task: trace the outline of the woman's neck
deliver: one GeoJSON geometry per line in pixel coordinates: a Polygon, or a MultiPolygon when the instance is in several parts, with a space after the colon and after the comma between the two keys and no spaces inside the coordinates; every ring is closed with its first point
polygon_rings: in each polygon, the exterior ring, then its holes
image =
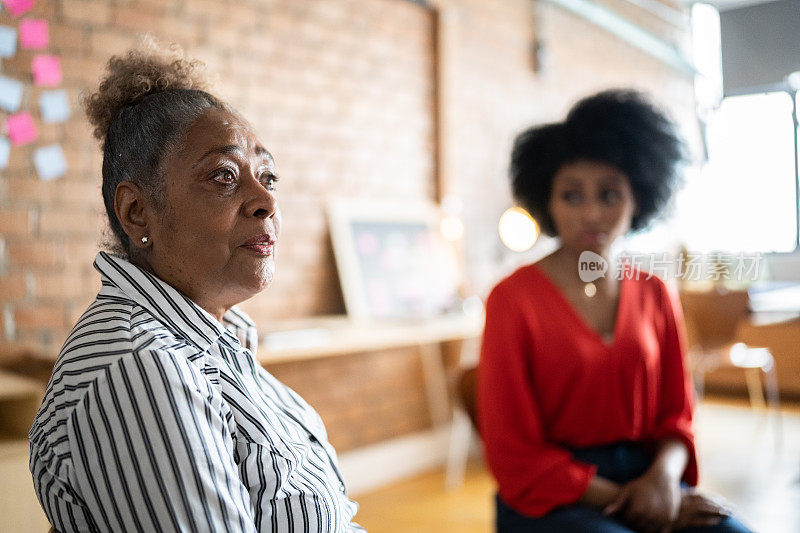
{"type": "Polygon", "coordinates": [[[595,286],[594,290],[611,295],[616,294],[618,283],[615,263],[611,250],[603,250],[596,252],[589,252],[582,250],[576,250],[566,246],[562,246],[547,258],[544,265],[551,277],[558,278],[559,284],[566,289],[571,289],[577,292],[583,292],[587,283],[595,286]]]}
{"type": "Polygon", "coordinates": [[[601,259],[607,263],[610,267],[614,255],[610,247],[605,249],[595,251],[593,250],[577,249],[563,245],[554,252],[562,257],[559,259],[565,261],[565,266],[568,261],[577,269],[580,265],[580,262],[588,259],[601,259]]]}
{"type": "Polygon", "coordinates": [[[142,253],[131,253],[128,259],[131,263],[155,276],[188,298],[215,318],[218,322],[222,323],[223,316],[232,305],[226,306],[214,301],[210,298],[203,298],[202,295],[191,293],[184,288],[179,286],[168,276],[160,275],[157,271],[142,253]]]}

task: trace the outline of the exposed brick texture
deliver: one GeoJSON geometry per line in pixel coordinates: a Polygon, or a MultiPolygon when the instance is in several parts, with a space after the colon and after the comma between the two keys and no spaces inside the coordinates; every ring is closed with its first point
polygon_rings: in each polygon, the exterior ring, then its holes
{"type": "MultiPolygon", "coordinates": [[[[124,52],[146,30],[165,42],[175,41],[206,63],[216,79],[215,91],[250,119],[277,160],[284,226],[274,286],[242,305],[257,321],[345,312],[325,217],[325,203],[332,195],[406,202],[433,198],[435,187],[435,16],[430,9],[402,0],[39,0],[32,15],[50,21],[50,53],[60,55],[73,112],[66,124],[42,124],[37,113],[40,90],[31,84],[31,51],[20,50],[14,58],[2,59],[2,74],[26,81],[23,108],[32,111],[42,138],[31,146],[12,149],[9,165],[0,174],[0,359],[28,350],[52,357],[100,286],[90,261],[104,241],[104,210],[99,192],[101,153],[78,103],[81,92],[95,87],[111,54],[124,52]],[[39,181],[32,165],[33,148],[52,142],[61,142],[70,169],[66,177],[50,182],[39,181]]],[[[453,168],[453,192],[462,199],[467,239],[463,246],[473,286],[483,295],[501,273],[496,220],[510,203],[505,174],[511,140],[520,129],[534,123],[558,119],[578,97],[609,86],[632,86],[649,91],[684,123],[691,137],[692,80],[591,24],[546,3],[527,0],[455,0],[453,6],[455,37],[451,50],[450,152],[453,168]],[[536,37],[546,47],[545,69],[535,71],[532,50],[536,37]]],[[[411,349],[272,366],[271,370],[319,409],[335,446],[347,450],[429,426],[419,356],[411,349]]],[[[602,0],[604,4],[668,42],[685,47],[686,32],[622,0],[602,0]]],[[[19,23],[3,11],[0,24],[14,26],[19,23]]]]}

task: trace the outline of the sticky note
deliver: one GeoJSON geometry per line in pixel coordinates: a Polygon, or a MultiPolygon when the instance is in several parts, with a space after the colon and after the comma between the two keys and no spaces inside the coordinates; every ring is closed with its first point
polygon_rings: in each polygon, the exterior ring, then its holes
{"type": "Polygon", "coordinates": [[[28,11],[33,7],[34,1],[32,0],[2,0],[3,5],[8,12],[13,16],[18,17],[28,11]]]}
{"type": "Polygon", "coordinates": [[[67,167],[66,161],[61,146],[57,144],[53,144],[35,150],[34,155],[34,164],[40,179],[47,181],[61,177],[66,173],[67,167]]]}
{"type": "Polygon", "coordinates": [[[0,57],[8,58],[14,56],[16,52],[16,48],[17,30],[12,27],[0,25],[0,57]]]}
{"type": "Polygon", "coordinates": [[[32,66],[34,84],[38,86],[56,86],[60,84],[62,80],[62,73],[60,59],[58,56],[40,54],[33,57],[32,66]]]}
{"type": "Polygon", "coordinates": [[[49,34],[47,21],[42,19],[25,19],[20,22],[19,27],[19,36],[22,49],[43,49],[47,47],[49,43],[49,34]]]}
{"type": "Polygon", "coordinates": [[[14,112],[18,110],[20,106],[23,94],[24,86],[22,82],[0,75],[0,108],[1,108],[9,112],[14,112]]]}
{"type": "Polygon", "coordinates": [[[8,139],[4,137],[0,137],[0,168],[7,168],[10,152],[10,143],[8,139]]]}
{"type": "Polygon", "coordinates": [[[41,94],[39,100],[41,112],[42,120],[47,123],[62,122],[68,119],[71,113],[67,92],[63,90],[58,90],[54,91],[46,91],[41,94]]]}
{"type": "Polygon", "coordinates": [[[6,122],[6,127],[12,146],[18,146],[28,144],[34,141],[38,135],[38,133],[29,112],[25,111],[7,117],[6,122]]]}

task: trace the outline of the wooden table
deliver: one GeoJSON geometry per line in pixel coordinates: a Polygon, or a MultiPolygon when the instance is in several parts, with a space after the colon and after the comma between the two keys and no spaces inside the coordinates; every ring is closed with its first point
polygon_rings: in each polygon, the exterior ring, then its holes
{"type": "Polygon", "coordinates": [[[432,420],[437,424],[448,422],[448,388],[442,355],[442,342],[459,341],[478,338],[482,332],[484,319],[482,313],[458,313],[418,319],[366,320],[355,320],[345,316],[329,316],[277,321],[260,330],[260,344],[257,357],[262,365],[314,359],[406,347],[418,347],[422,359],[426,391],[432,420]]]}

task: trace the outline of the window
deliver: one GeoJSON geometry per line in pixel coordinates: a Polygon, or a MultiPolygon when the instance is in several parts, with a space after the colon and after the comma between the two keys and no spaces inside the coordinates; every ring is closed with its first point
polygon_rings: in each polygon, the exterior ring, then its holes
{"type": "Polygon", "coordinates": [[[691,177],[678,199],[676,217],[677,229],[689,250],[704,251],[792,252],[797,242],[797,201],[795,185],[794,133],[792,96],[784,91],[764,94],[729,97],[724,99],[719,108],[709,119],[706,132],[708,161],[699,174],[691,177]]]}
{"type": "Polygon", "coordinates": [[[722,81],[719,16],[715,9],[707,5],[695,4],[692,9],[695,64],[698,70],[695,86],[699,113],[705,128],[704,135],[708,159],[705,165],[688,173],[684,187],[678,194],[673,215],[669,220],[630,240],[628,248],[646,251],[683,246],[693,252],[794,252],[798,246],[798,211],[800,207],[796,169],[795,124],[793,114],[800,97],[795,87],[794,92],[782,91],[722,98],[722,81]]]}

